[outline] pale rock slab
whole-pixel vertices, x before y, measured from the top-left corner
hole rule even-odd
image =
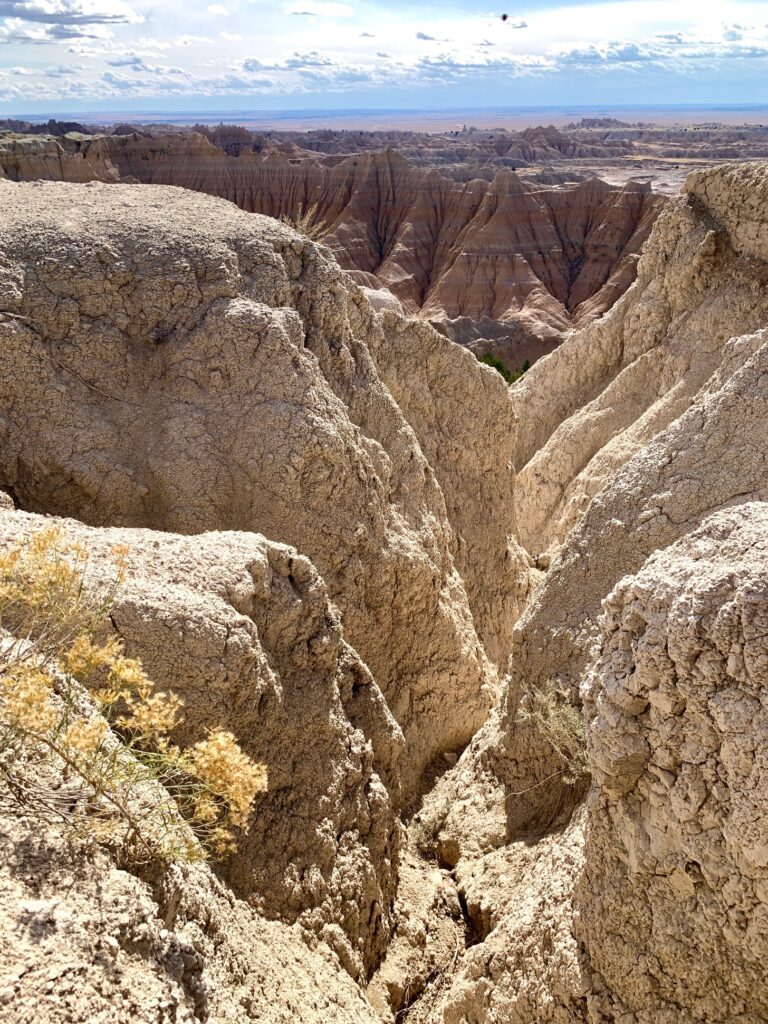
[[[392,907],[396,889],[400,826],[397,820],[402,735],[369,671],[343,638],[340,622],[323,582],[309,560],[287,546],[272,543],[257,535],[220,532],[184,537],[138,529],[100,529],[20,512],[0,513],[0,546],[8,546],[33,532],[57,524],[68,538],[81,542],[89,553],[86,586],[98,593],[113,591],[117,573],[113,551],[116,545],[127,546],[125,581],[114,592],[108,618],[131,656],[139,657],[158,690],[176,692],[185,702],[185,720],[173,738],[183,746],[201,740],[212,727],[230,730],[253,760],[266,763],[270,788],[259,800],[250,831],[220,870],[235,892],[264,917],[298,924],[305,933],[327,941],[351,976],[363,979],[384,953],[392,927]]]
[[[750,503],[714,515],[673,546],[652,556],[636,576],[622,579],[605,603],[601,652],[583,682],[594,783],[588,803],[584,873],[578,887],[579,932],[601,981],[590,1000],[590,1021],[646,1024],[670,1021],[757,1024],[768,1016],[765,970],[768,943],[768,504]]]
[[[318,246],[277,222],[243,213],[228,203],[182,190],[128,186],[3,183],[0,189],[0,295],[3,299],[0,426],[0,483],[12,486],[21,508],[77,517],[93,524],[130,525],[194,534],[213,529],[256,531],[294,545],[317,565],[342,616],[345,634],[371,669],[406,737],[409,753],[403,768],[404,790],[414,792],[425,766],[443,750],[461,748],[484,719],[496,691],[497,675],[478,639],[466,591],[452,555],[453,535],[441,489],[409,425],[379,377],[366,342],[375,324],[369,304]]]

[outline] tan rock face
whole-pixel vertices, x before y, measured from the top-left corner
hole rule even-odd
[[[343,639],[339,618],[313,565],[294,550],[254,534],[212,533],[188,538],[142,530],[92,529],[70,520],[61,523],[68,536],[83,542],[90,556],[87,586],[101,590],[115,584],[113,549],[117,543],[129,547],[125,582],[117,589],[109,618],[131,656],[139,657],[159,690],[177,692],[185,703],[185,721],[175,739],[184,746],[196,742],[212,728],[231,730],[251,757],[268,765],[269,791],[259,800],[250,831],[222,872],[234,890],[264,917],[299,924],[304,931],[325,940],[352,976],[364,978],[382,955],[389,937],[397,874],[399,827],[395,812],[398,805],[402,735],[369,671]],[[0,546],[50,524],[50,519],[17,512],[0,514]]]
[[[651,557],[638,575],[622,580],[606,602],[601,653],[584,682],[594,785],[589,801],[585,872],[578,893],[581,934],[603,983],[591,1000],[591,1020],[625,1019],[644,1024],[661,1021],[759,1022],[768,1016],[766,901],[768,881],[768,654],[766,640],[768,612],[768,504],[747,504],[715,515],[672,547]]]
[[[766,410],[762,367],[768,353],[765,332],[749,333],[768,321],[765,262],[735,253],[710,212],[683,199],[662,215],[644,257],[636,285],[602,321],[570,337],[559,349],[531,369],[511,391],[517,422],[515,501],[519,536],[533,556],[552,545],[552,566],[514,633],[510,663],[511,682],[497,713],[474,739],[450,792],[489,810],[479,827],[464,825],[458,807],[449,815],[448,834],[458,833],[472,846],[480,834],[493,842],[520,829],[545,827],[568,794],[555,784],[529,789],[530,783],[547,777],[557,768],[536,734],[518,721],[518,701],[533,686],[575,686],[588,658],[602,601],[623,574],[638,571],[648,554],[685,534],[713,509],[753,497],[767,498],[763,460],[754,440],[765,436]],[[528,791],[513,802],[505,798],[505,789]]]
[[[511,392],[519,422],[516,496],[518,529],[534,553],[556,538],[552,563],[513,635],[509,685],[501,702],[461,759],[432,792],[424,814],[440,855],[453,867],[468,906],[482,877],[488,907],[503,907],[505,875],[487,866],[502,857],[508,873],[524,872],[524,889],[542,894],[526,973],[552,985],[523,987],[539,1021],[590,1021],[727,1020],[757,1021],[766,1015],[750,949],[758,934],[746,921],[762,914],[760,868],[739,847],[764,840],[745,824],[765,788],[761,757],[746,755],[729,783],[731,732],[745,725],[706,722],[721,704],[738,714],[741,686],[753,693],[763,677],[745,678],[739,659],[747,636],[759,641],[763,584],[745,570],[751,543],[764,532],[765,511],[711,513],[768,497],[766,486],[768,345],[764,263],[758,254],[768,228],[764,222],[749,234],[753,248],[736,253],[713,209],[747,204],[762,172],[727,169],[691,181],[698,193],[714,197],[712,209],[684,200],[668,209],[656,227],[635,286],[603,321],[575,335],[530,371]],[[587,790],[562,785],[563,762],[520,712],[532,687],[576,690],[587,672],[596,695],[588,721],[594,772],[584,846],[573,810]],[[521,990],[514,984],[517,948],[504,960],[488,961],[501,935],[518,935],[519,912],[498,910],[497,926],[472,959],[482,965],[468,989],[463,971],[430,1020],[460,1019],[468,1004],[479,1020],[495,1020],[495,1002]],[[577,881],[573,924],[562,921],[562,901],[524,854],[528,843],[546,844],[560,832],[563,838],[544,863]],[[600,604],[626,575],[608,604],[612,624],[600,656]],[[757,705],[744,749],[758,749],[762,726]],[[556,499],[543,511],[549,483],[560,476]],[[648,556],[678,542],[634,578]],[[567,928],[587,945],[568,947]],[[735,907],[748,907],[745,918],[729,919]],[[731,962],[744,980],[732,985]],[[755,573],[762,562],[755,546]]]
[[[637,282],[604,319],[572,335],[513,387],[426,325],[379,311],[315,244],[278,224],[183,190],[62,184],[0,186],[0,486],[21,509],[76,515],[98,569],[112,534],[129,534],[135,551],[131,580],[114,609],[115,626],[162,684],[182,690],[190,708],[188,735],[221,718],[276,772],[261,824],[222,876],[264,916],[282,958],[286,930],[315,946],[311,958],[283,959],[325,986],[331,948],[341,977],[339,1019],[371,1011],[347,979],[369,979],[371,998],[385,1021],[406,1007],[415,1024],[699,1024],[759,1024],[768,1014],[760,968],[765,960],[766,851],[764,737],[768,410],[767,224],[760,202],[767,170],[725,168],[692,177],[689,192],[663,213],[641,262]],[[570,784],[564,761],[530,713],[533,688],[586,704],[592,778]],[[423,780],[446,770],[470,736],[472,741],[410,819],[403,882],[397,903],[398,786],[411,809]],[[301,1020],[328,1010],[325,988],[313,1007],[311,982],[293,1006]],[[228,999],[240,946],[215,967]],[[8,540],[31,522],[29,512],[3,511]],[[499,680],[494,666],[509,666],[500,701],[478,731]],[[186,1006],[153,967],[146,985]],[[255,981],[271,993],[271,976],[258,960]],[[286,1003],[269,999],[278,1021]]]
[[[462,748],[482,721],[492,701],[497,676],[478,639],[467,594],[453,555],[465,544],[477,545],[478,493],[460,513],[459,480],[450,498],[454,530],[441,488],[414,433],[376,371],[368,346],[383,348],[382,326],[358,291],[318,247],[275,222],[244,214],[230,204],[180,190],[6,184],[0,192],[4,210],[0,288],[8,312],[3,318],[1,484],[12,488],[21,508],[77,517],[93,524],[131,525],[191,533],[220,528],[258,531],[294,545],[318,566],[342,615],[346,635],[372,671],[405,734],[410,753],[403,768],[404,791],[412,791],[425,765],[441,750]],[[498,587],[485,635],[497,637],[494,657],[503,664],[516,602],[526,586],[527,566],[507,541],[511,526],[499,529],[484,564],[498,566],[514,587]],[[418,432],[436,449],[442,396],[436,395]],[[472,361],[470,371],[502,409],[507,390]],[[502,470],[497,495],[509,490],[511,478]],[[461,478],[478,482],[481,462]],[[450,466],[444,463],[440,477],[450,491]],[[437,351],[452,345],[429,332]],[[473,581],[474,607],[484,610]],[[450,379],[446,361],[438,372]]]
[[[104,141],[75,135],[56,140],[50,137],[20,136],[2,138],[0,142],[0,177],[15,181],[47,180],[73,182],[104,181],[119,181],[118,171],[111,165]]]
[[[619,189],[594,179],[558,190],[527,184],[510,171],[499,171],[491,183],[477,179],[459,184],[433,169],[416,167],[394,150],[365,152],[337,162],[290,158],[273,148],[261,153],[235,142],[232,155],[197,132],[151,138],[132,134],[89,139],[68,134],[62,140],[19,137],[0,143],[0,165],[10,179],[123,180],[175,185],[225,198],[247,211],[302,220],[319,232],[344,269],[368,275],[395,295],[408,313],[447,322],[451,336],[459,342],[501,336],[493,347],[513,368],[552,349],[568,326],[583,324],[606,311],[634,279],[637,257],[664,200],[637,183]]]
[[[410,1014],[418,1024],[464,1024],[468,1021],[520,1024],[585,1024],[586,996],[590,990],[591,976],[573,927],[574,904],[573,891],[583,864],[583,811],[569,829],[542,837],[538,842],[521,841],[491,852],[475,861],[465,861],[456,872],[458,887],[470,924],[472,940],[459,961],[447,973],[443,984],[429,989]]]
[[[297,927],[266,920],[239,898],[205,865],[131,867],[118,850],[75,842],[65,823],[41,818],[9,798],[4,788],[0,804],[0,1000],[3,1021],[60,1024],[113,1021],[117,1024],[152,1024],[171,1019],[183,1024],[200,1022],[290,1024],[297,1019],[312,1024],[333,1020],[349,1024],[374,1024],[378,1019],[357,986],[323,943],[310,950]],[[62,779],[33,759],[21,775],[30,786],[61,786]]]
[[[490,658],[504,671],[512,639],[512,630],[526,603],[530,586],[529,559],[517,540],[517,525],[514,518],[514,441],[518,430],[515,410],[508,386],[494,369],[478,366],[473,355],[447,342],[426,324],[389,314],[382,318],[383,331],[372,333],[369,344],[381,376],[416,435],[442,489],[453,532],[454,559],[463,579],[478,633]]]

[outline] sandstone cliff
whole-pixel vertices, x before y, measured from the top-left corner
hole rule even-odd
[[[7,184],[0,191],[3,214],[0,284],[4,305],[2,444],[0,479],[25,510],[75,516],[93,524],[133,525],[189,533],[221,528],[255,531],[294,545],[318,566],[342,615],[346,634],[373,673],[406,737],[405,788],[411,793],[428,762],[442,751],[460,749],[481,723],[496,693],[497,675],[477,636],[472,607],[453,555],[465,544],[463,520],[478,514],[461,508],[453,530],[443,491],[413,431],[377,372],[369,350],[382,330],[363,297],[317,246],[273,221],[244,214],[230,204],[180,190]],[[501,526],[486,559],[505,582],[490,603],[503,605],[482,630],[502,637],[492,648],[495,662],[503,665],[508,651],[509,613],[527,587],[528,566],[509,525]],[[489,400],[508,408],[508,394],[499,377],[471,366]],[[499,508],[510,485],[508,471],[499,478]],[[461,367],[442,366],[443,377],[462,376]],[[489,604],[473,586],[478,614]],[[446,699],[455,703],[457,715],[447,713]],[[483,476],[475,465],[469,480]]]
[[[513,636],[509,689],[456,768],[437,786],[426,813],[441,855],[453,867],[470,910],[490,933],[488,950],[472,952],[452,994],[440,996],[442,1020],[461,1020],[459,1008],[471,1005],[479,1020],[496,1020],[491,990],[511,1021],[595,1021],[668,1019],[760,1020],[760,1011],[729,987],[727,959],[741,957],[742,940],[724,924],[702,934],[698,966],[709,978],[698,996],[685,987],[686,957],[673,969],[675,943],[685,942],[693,922],[666,916],[666,896],[646,888],[637,874],[632,926],[623,921],[606,857],[631,865],[631,879],[645,856],[646,871],[662,870],[647,851],[663,829],[675,836],[689,834],[680,820],[659,826],[646,802],[639,813],[632,778],[646,757],[665,770],[668,787],[687,786],[684,762],[661,753],[662,738],[642,733],[643,698],[628,695],[641,677],[626,660],[630,640],[600,622],[601,604],[624,576],[638,572],[648,556],[705,524],[681,552],[721,535],[720,519],[706,520],[714,510],[767,497],[764,455],[767,446],[764,371],[768,337],[756,328],[768,322],[764,293],[766,265],[760,254],[767,226],[755,218],[738,252],[714,208],[757,207],[766,176],[764,168],[718,170],[691,177],[688,195],[669,207],[654,231],[634,288],[602,322],[572,337],[512,389],[520,424],[516,496],[518,528],[534,554],[553,542],[556,547],[538,562],[550,568]],[[587,695],[615,685],[617,697],[605,698],[595,720],[588,718],[593,781],[587,816],[572,813],[585,787],[562,785],[563,762],[524,712],[534,690],[556,687],[576,698],[580,680]],[[672,935],[662,956],[672,979],[665,995],[654,980],[635,978],[625,989],[617,977],[637,953],[611,939],[659,915]],[[631,789],[634,813],[633,849],[608,853],[607,839],[593,816],[601,786]],[[653,642],[641,622],[644,612],[625,581],[607,604],[619,608],[643,652],[675,642],[663,630]],[[522,925],[519,912],[504,909],[510,878],[517,878],[539,908],[539,916]],[[601,636],[616,639],[617,684],[607,684],[600,656]],[[638,579],[665,579],[666,563],[660,555]],[[563,523],[557,500],[545,505],[549,492],[575,499]],[[491,985],[482,964],[493,949],[501,959]],[[550,400],[536,422],[532,396],[545,391]],[[687,861],[667,861],[672,889]],[[730,600],[717,588],[711,597],[719,610]],[[520,989],[521,955],[530,976]],[[541,959],[540,943],[552,946],[554,956]],[[519,948],[511,938],[521,926],[525,938]],[[602,767],[600,758],[616,757],[614,768]],[[566,485],[547,488],[561,473]],[[538,835],[534,857],[525,848]],[[760,505],[748,517],[761,523]],[[731,685],[713,669],[719,687]],[[640,966],[639,974],[654,975],[655,968]],[[695,573],[692,585],[708,586]],[[718,790],[725,805],[733,798]]]

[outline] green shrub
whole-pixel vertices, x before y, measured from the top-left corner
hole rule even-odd
[[[503,377],[508,384],[513,383],[520,379],[527,370],[530,369],[530,362],[527,358],[519,369],[513,371],[509,371],[502,361],[490,353],[486,353],[479,359],[482,363],[496,369]]]
[[[554,686],[543,689],[535,687],[524,696],[517,714],[517,721],[532,724],[554,751],[563,766],[556,774],[567,784],[574,785],[588,778],[590,773],[586,750],[586,725],[581,708],[573,703],[568,693]]]

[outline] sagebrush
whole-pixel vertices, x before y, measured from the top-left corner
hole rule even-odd
[[[267,787],[266,768],[247,757],[231,734],[218,728],[186,750],[172,743],[170,736],[183,719],[183,703],[175,693],[156,692],[140,661],[126,656],[122,641],[105,630],[106,618],[116,590],[123,580],[128,552],[123,546],[114,548],[115,581],[100,593],[85,587],[88,551],[55,528],[39,531],[0,555],[0,784],[29,812],[62,821],[90,839],[121,842],[123,848],[145,859],[194,859],[233,851],[237,833],[246,833],[255,797]],[[49,773],[24,770],[30,759],[37,759]]]
[[[586,725],[581,708],[573,703],[569,693],[551,684],[545,688],[533,687],[526,695],[517,713],[517,721],[531,723],[551,747],[562,762],[562,769],[556,773],[567,784],[574,785],[589,777],[590,771],[587,756],[587,738]]]

